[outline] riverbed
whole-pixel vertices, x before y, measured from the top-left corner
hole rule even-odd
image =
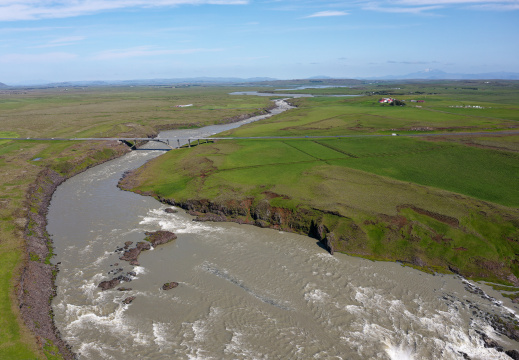
[[[192,217],[181,210],[175,213],[165,213],[166,206],[151,198],[120,190],[115,186],[125,171],[136,168],[160,154],[160,150],[142,149],[86,171],[64,182],[54,194],[48,217],[48,230],[51,234],[60,271],[56,280],[57,294],[53,301],[56,324],[63,337],[82,359],[375,359],[510,359],[502,352],[485,346],[479,331],[512,349],[519,345],[495,332],[486,319],[488,314],[515,314],[518,308],[485,285],[477,285],[482,291],[474,291],[463,278],[452,275],[430,275],[395,263],[375,262],[342,254],[330,255],[313,239],[304,236],[231,223],[210,223],[194,222]],[[124,243],[143,241],[146,231],[167,230],[178,234],[177,240],[140,254],[138,267],[119,259]],[[160,137],[205,137],[242,123],[161,133]],[[123,274],[133,280],[119,285],[132,290],[100,290],[97,284]],[[170,290],[162,290],[162,284],[177,281],[179,286]],[[129,296],[136,297],[129,305],[122,302]],[[285,105],[280,104],[275,112],[282,111]]]

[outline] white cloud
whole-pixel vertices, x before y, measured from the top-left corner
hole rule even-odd
[[[19,54],[15,53],[2,55],[0,57],[0,63],[12,63],[16,64],[25,63],[55,63],[68,61],[77,58],[76,54],[61,52],[52,52],[54,53],[30,54]]]
[[[95,60],[105,60],[118,59],[138,57],[155,56],[164,55],[184,55],[202,52],[212,52],[221,51],[224,49],[206,49],[202,48],[188,49],[178,49],[174,50],[166,49],[154,49],[149,46],[142,46],[125,49],[115,49],[104,51],[99,53],[92,58]]]
[[[239,5],[248,4],[250,0],[157,0],[153,1],[143,0],[114,0],[110,1],[102,0],[77,0],[73,1],[65,0],[0,0],[0,21],[32,20],[50,18],[61,18],[78,16],[91,14],[103,11],[130,8],[169,7],[183,5],[201,5],[205,4],[220,5]]]
[[[365,10],[368,10],[381,12],[394,13],[406,13],[417,14],[421,13],[442,8],[442,6],[431,6],[409,7],[404,7],[400,6],[398,7],[390,6],[386,6],[379,4],[370,4],[362,8]]]
[[[321,11],[305,17],[307,18],[324,17],[341,16],[350,15],[346,12],[342,11]]]
[[[518,4],[519,2],[518,0],[398,0],[391,2],[400,4],[417,6],[436,5],[445,5],[468,4],[509,4],[513,3]]]
[[[72,36],[68,37],[64,37],[55,39],[45,44],[40,45],[32,47],[33,48],[43,48],[56,47],[72,45],[76,43],[85,39],[85,37],[81,36]]]
[[[366,1],[363,9],[386,12],[417,13],[421,13],[450,6],[463,6],[474,9],[489,10],[515,10],[519,9],[519,0],[405,0],[387,1],[388,0],[375,2]]]

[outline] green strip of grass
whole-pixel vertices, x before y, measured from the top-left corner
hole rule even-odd
[[[20,250],[12,250],[8,251],[4,250],[0,254],[0,335],[0,359],[36,359],[37,357],[21,338],[19,325],[17,319],[13,315],[11,298],[10,298],[13,270],[18,264],[20,257]]]

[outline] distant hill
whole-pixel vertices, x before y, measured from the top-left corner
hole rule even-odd
[[[0,88],[5,88],[9,87],[9,86],[5,84],[0,82]]]
[[[494,72],[475,74],[453,73],[449,73],[435,69],[429,69],[404,75],[393,75],[381,77],[373,77],[368,79],[387,80],[399,80],[404,79],[408,80],[413,79],[436,80],[480,80],[489,79],[512,80],[519,80],[519,73],[507,72]]]
[[[247,79],[239,78],[215,77],[198,77],[194,78],[183,78],[161,79],[145,79],[123,80],[90,81],[71,81],[46,84],[48,86],[64,87],[67,86],[99,86],[122,85],[146,86],[147,85],[162,86],[184,84],[235,84],[252,83],[277,80],[273,78],[263,77],[245,78]]]

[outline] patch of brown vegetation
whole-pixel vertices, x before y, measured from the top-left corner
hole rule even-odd
[[[261,193],[265,195],[267,199],[280,198],[278,197],[285,199],[290,199],[290,197],[286,195],[282,195],[269,191],[264,191],[266,192]]]
[[[414,211],[419,214],[428,216],[429,217],[453,227],[458,228],[459,226],[459,220],[453,217],[437,213],[424,209],[415,206],[413,205],[405,204],[397,207],[397,211],[401,211],[403,209],[408,208]]]

